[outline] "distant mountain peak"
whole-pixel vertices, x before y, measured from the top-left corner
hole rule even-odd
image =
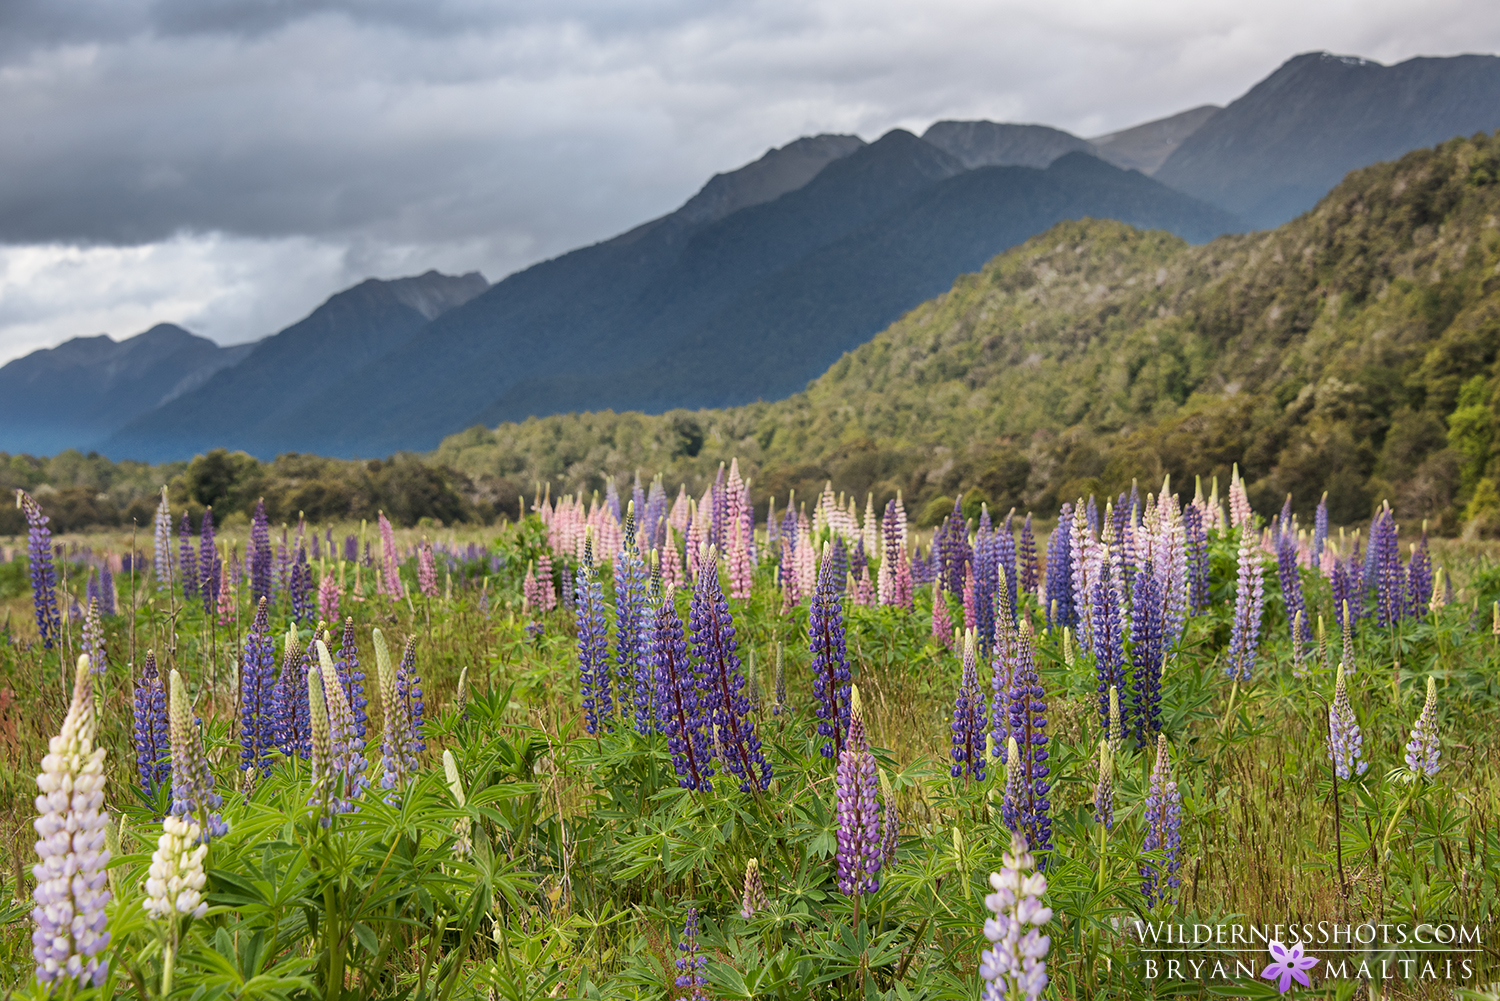
[[[429,320],[472,299],[489,288],[489,282],[477,271],[457,276],[445,275],[433,269],[421,275],[391,280],[383,283],[391,290],[397,301],[409,306]]]
[[[749,206],[766,203],[805,185],[829,163],[848,155],[866,144],[856,135],[821,134],[813,137],[802,137],[784,146],[771,148],[760,158],[738,169],[714,175],[676,214],[688,222],[701,224],[716,221]]]
[[[1000,123],[988,121],[958,121],[947,120],[934,123],[923,134],[922,139],[954,156],[968,169],[986,166],[1020,166],[1044,168],[1066,153],[1076,151],[1093,153],[1093,146],[1087,141],[1064,131],[1043,125]]]
[[[1208,104],[1200,106],[1166,117],[1095,137],[1090,140],[1101,158],[1124,169],[1135,169],[1152,176],[1178,146],[1222,110],[1220,106]]]

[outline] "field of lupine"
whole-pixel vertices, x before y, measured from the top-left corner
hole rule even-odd
[[[732,466],[697,499],[654,482],[590,499],[533,497],[520,520],[487,532],[267,524],[260,510],[239,539],[160,504],[153,537],[54,541],[34,500],[18,493],[32,534],[1,553],[0,583],[25,584],[0,632],[0,784],[11,883],[0,969],[12,997],[886,999],[1228,997],[1492,997],[1500,976],[1500,607],[1489,603],[1500,578],[1472,549],[1433,542],[1383,509],[1363,533],[1250,510],[1242,485],[1138,493],[1065,505],[1057,519],[953,515],[930,536],[909,527],[899,497],[880,509],[832,494],[754,514],[747,485]],[[1338,977],[1290,941],[1208,945],[1210,958],[1254,966],[1249,977],[1167,976],[1147,962],[1140,921],[1264,926],[1446,923],[1478,929],[1465,976],[1423,976],[1437,946],[1368,944],[1369,979]]]

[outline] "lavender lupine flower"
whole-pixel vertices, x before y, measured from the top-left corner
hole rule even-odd
[[[1253,539],[1251,531],[1242,528],[1239,549],[1235,609],[1226,671],[1226,675],[1237,680],[1248,681],[1252,677],[1258,648],[1263,606],[1264,586],[1258,546]]]
[[[1046,703],[1035,665],[1035,640],[1028,620],[1023,619],[1020,625],[1017,656],[1011,687],[1009,733],[1017,745],[1017,755],[1013,758],[1019,771],[1021,785],[1016,803],[1016,830],[1026,835],[1028,842],[1042,852],[1049,852],[1053,846],[1049,795],[1050,790],[1046,726]]]
[[[1427,613],[1433,597],[1434,576],[1428,548],[1425,526],[1418,543],[1412,546],[1410,560],[1406,574],[1406,616],[1413,618],[1419,618]]]
[[[709,733],[709,705],[689,661],[682,623],[669,586],[655,612],[653,652],[657,684],[656,700],[662,728],[668,738],[668,747],[681,788],[708,791],[712,788],[714,746]]]
[[[714,553],[710,552],[703,572],[695,586],[690,605],[689,623],[693,653],[701,665],[704,688],[712,704],[712,721],[722,742],[725,768],[739,779],[741,791],[766,790],[772,777],[771,765],[765,759],[744,689],[747,681],[740,669],[733,619],[719,582]]]
[[[178,563],[182,580],[183,599],[190,602],[198,597],[200,581],[197,556],[192,545],[192,528],[188,512],[184,511],[178,527],[179,543],[179,558]]]
[[[1182,511],[1182,516],[1187,562],[1190,611],[1195,614],[1206,609],[1210,603],[1208,542],[1201,509],[1194,505],[1189,505]]]
[[[1133,702],[1129,718],[1135,732],[1135,745],[1138,749],[1148,746],[1161,729],[1161,681],[1164,653],[1164,598],[1152,564],[1148,561],[1136,577],[1131,626],[1133,667],[1131,674]]]
[[[1018,559],[1020,582],[1020,592],[1035,595],[1039,582],[1039,573],[1036,542],[1032,527],[1032,515],[1028,512],[1023,522],[1018,549]]]
[[[1072,550],[1070,533],[1073,517],[1073,505],[1065,502],[1060,509],[1057,526],[1050,535],[1048,542],[1046,568],[1046,598],[1049,629],[1077,626],[1077,618],[1072,595]]]
[[[949,772],[954,779],[967,776],[976,781],[984,781],[986,762],[986,724],[985,699],[979,688],[977,678],[977,655],[975,630],[965,631],[963,646],[961,679],[951,723],[953,764]]]
[[[149,796],[155,796],[155,790],[168,780],[171,774],[171,755],[169,725],[165,689],[159,676],[153,651],[147,651],[141,677],[137,680],[134,690],[134,741],[139,779],[143,791]]]
[[[1436,719],[1437,701],[1435,679],[1430,675],[1427,681],[1426,701],[1419,717],[1411,732],[1411,737],[1406,747],[1405,763],[1414,778],[1433,778],[1439,770],[1440,742]]]
[[[206,616],[212,614],[218,595],[220,572],[212,511],[211,506],[206,508],[200,522],[200,542],[198,558],[198,572],[199,590]]]
[[[252,518],[247,556],[251,565],[251,584],[252,600],[258,603],[262,598],[275,599],[272,590],[272,550],[270,541],[269,526],[263,499],[259,499]]]
[[[309,706],[306,700],[305,670],[300,666],[302,652],[294,622],[284,638],[283,661],[272,695],[272,715],[275,725],[275,746],[288,758],[296,755],[306,760],[310,752],[310,729]]]
[[[972,584],[972,609],[966,608],[966,621],[970,611],[974,621],[965,623],[974,628],[982,651],[988,653],[994,634],[996,612],[995,603],[995,590],[1000,571],[996,536],[986,506],[982,506],[971,557],[970,574],[966,579],[966,589]],[[966,607],[968,594],[966,590]]]
[[[750,920],[758,910],[762,910],[769,905],[760,874],[758,859],[751,858],[747,862],[740,914],[743,919]]]
[[[1097,693],[1101,725],[1108,721],[1108,694],[1111,687],[1123,687],[1125,682],[1123,640],[1119,609],[1120,603],[1108,561],[1100,564],[1099,577],[1093,588],[1092,613],[1092,633],[1096,667]]]
[[[60,635],[61,625],[56,596],[56,581],[48,516],[44,515],[35,500],[23,490],[16,490],[17,504],[22,510],[28,525],[28,560],[38,634],[44,649],[51,649]]]
[[[240,739],[242,748],[240,766],[242,770],[255,769],[257,773],[264,769],[277,746],[273,705],[275,682],[275,646],[268,622],[267,599],[261,598],[249,632],[246,638],[240,673],[240,694],[241,716]]]
[[[417,670],[415,656],[416,636],[409,636],[405,645],[402,658],[396,668],[396,680],[397,694],[404,707],[404,719],[406,723],[406,737],[411,755],[415,758],[426,750],[424,727],[425,705],[421,677]]]
[[[116,605],[116,597],[112,571],[109,563],[106,559],[99,571],[100,605],[101,614],[107,617],[112,617],[117,614]]]
[[[230,829],[217,812],[222,806],[222,798],[214,789],[214,779],[203,749],[201,735],[192,718],[192,709],[180,674],[175,669],[170,673],[169,694],[169,718],[172,755],[172,800],[169,813],[183,820],[196,822],[201,829],[204,841],[227,834]]]
[[[400,695],[396,668],[392,661],[382,632],[378,628],[373,631],[372,639],[375,652],[383,721],[381,787],[394,793],[400,790],[419,768],[416,756],[412,749],[412,729],[408,703]],[[386,798],[389,803],[394,799],[393,795]]]
[[[360,666],[356,641],[353,618],[347,617],[345,623],[336,660],[337,672],[353,714],[356,735],[361,742],[366,741],[368,721],[368,700],[365,693],[365,675]]]
[[[1330,585],[1335,621],[1342,629],[1346,624],[1346,611],[1354,617],[1358,617],[1361,604],[1356,585],[1357,578],[1352,574],[1349,559],[1335,559],[1330,579]],[[1352,620],[1348,624],[1352,630]]]
[[[1104,739],[1099,742],[1099,770],[1093,800],[1095,822],[1105,825],[1106,830],[1112,830],[1114,815],[1113,803],[1114,799],[1113,777],[1114,763],[1110,740]]]
[[[1046,956],[1050,948],[1050,938],[1039,931],[1052,918],[1052,909],[1041,903],[1048,886],[1042,872],[1032,872],[1035,864],[1024,835],[1013,832],[1010,851],[1003,857],[1001,870],[991,874],[989,882],[993,892],[985,897],[985,905],[995,915],[985,921],[984,934],[992,946],[980,955],[979,974],[986,983],[983,998],[987,1001],[1001,1001],[1018,997],[1036,1001],[1047,988]]]
[[[682,955],[675,962],[678,973],[674,984],[680,988],[688,988],[688,993],[679,996],[679,1001],[708,1001],[705,989],[709,983],[706,973],[707,957],[700,954],[698,944],[698,912],[696,907],[688,907],[683,936],[678,948]]]
[[[46,984],[62,979],[98,986],[106,979],[108,960],[100,955],[110,942],[105,909],[110,899],[106,870],[111,855],[105,844],[108,817],[103,807],[105,748],[95,745],[96,721],[88,656],[79,656],[72,699],[59,735],[52,737],[37,780],[36,850],[39,860],[32,870],[35,878],[32,939],[37,981]]]
[[[171,519],[166,486],[161,488],[161,497],[153,519],[154,539],[154,558],[153,569],[158,588],[170,588],[172,572],[171,541]]]
[[[1140,870],[1143,878],[1143,893],[1149,906],[1169,899],[1180,884],[1181,814],[1181,796],[1172,777],[1166,737],[1163,733],[1158,738],[1157,753],[1144,810],[1146,833],[1143,845],[1143,851],[1165,851],[1165,858],[1159,863],[1143,863]]]
[[[404,595],[404,590],[399,573],[399,560],[391,524],[382,511],[378,511],[378,527],[382,544],[382,579],[385,592],[393,599],[398,599]]]
[[[1340,664],[1336,677],[1335,693],[1329,711],[1328,753],[1338,778],[1346,781],[1356,776],[1364,774],[1368,767],[1368,762],[1362,760],[1362,735],[1347,693],[1344,666]]]
[[[616,602],[616,670],[622,705],[627,691],[634,692],[634,724],[637,732],[645,736],[653,731],[653,716],[650,684],[653,667],[645,653],[645,643],[649,626],[646,599],[648,573],[637,544],[634,503],[627,511],[623,543],[614,560],[614,579]]]
[[[1310,553],[1312,566],[1317,572],[1321,573],[1323,553],[1328,539],[1328,524],[1327,493],[1325,490],[1316,509],[1314,520],[1314,532],[1312,540]]]
[[[1292,531],[1284,531],[1277,537],[1276,548],[1279,581],[1282,589],[1284,606],[1289,625],[1294,630],[1292,639],[1295,645],[1306,643],[1313,639],[1305,615],[1306,610],[1299,567],[1297,562],[1298,554],[1297,538]]]
[[[353,714],[333,660],[324,640],[317,640],[316,645],[325,706],[328,715],[331,753],[332,781],[328,791],[330,812],[347,813],[356,809],[355,801],[361,798],[368,784],[365,774],[364,742],[356,730]]]
[[[848,661],[842,610],[842,589],[832,579],[831,560],[824,558],[810,605],[809,622],[809,638],[812,654],[813,691],[818,703],[816,710],[818,734],[826,739],[820,751],[824,758],[835,758],[841,749],[849,723],[851,673]]]
[[[852,712],[847,743],[840,753],[836,770],[836,810],[838,818],[836,865],[839,889],[848,897],[874,893],[879,888],[882,857],[881,833],[877,802],[878,777],[876,763],[867,741],[862,713],[858,710],[858,696],[854,693],[855,706]]]
[[[593,541],[591,532],[585,541],[584,554],[575,575],[579,667],[587,733],[596,734],[611,728],[615,707],[611,694],[611,674],[602,590],[593,559]]]

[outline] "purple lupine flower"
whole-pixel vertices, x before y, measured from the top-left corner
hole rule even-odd
[[[1164,851],[1166,856],[1159,862],[1144,862],[1140,869],[1143,880],[1143,891],[1148,907],[1167,900],[1173,895],[1172,891],[1180,885],[1181,823],[1181,797],[1176,783],[1172,778],[1166,736],[1162,733],[1158,738],[1156,759],[1150,778],[1149,792],[1145,803],[1144,818],[1146,833],[1143,843],[1143,851]]]
[[[51,649],[60,635],[61,625],[56,595],[56,577],[52,559],[53,555],[48,516],[44,515],[35,500],[23,490],[17,490],[17,504],[22,510],[28,524],[28,560],[38,634],[44,649]]]
[[[1376,599],[1376,621],[1379,626],[1391,626],[1400,621],[1406,610],[1406,581],[1400,557],[1397,525],[1392,511],[1386,506],[1377,516],[1372,526],[1369,550],[1374,568]]]
[[[169,725],[165,689],[159,676],[153,651],[147,651],[141,677],[137,680],[134,690],[134,737],[138,774],[142,789],[148,796],[155,796],[155,790],[168,780],[171,774],[171,755]]]
[[[1109,691],[1111,687],[1123,688],[1125,680],[1123,641],[1119,607],[1120,603],[1108,561],[1102,561],[1100,567],[1099,576],[1094,586],[1091,612],[1093,648],[1096,664],[1097,695],[1101,724],[1107,723],[1109,710]]]
[[[424,727],[425,707],[422,679],[417,669],[415,655],[416,636],[409,636],[396,671],[397,694],[404,707],[405,735],[410,753],[415,760],[426,748]]]
[[[678,973],[675,982],[676,987],[688,988],[688,992],[680,997],[680,1001],[708,1001],[705,990],[709,982],[706,974],[707,956],[700,954],[697,938],[699,917],[697,907],[688,907],[683,936],[677,948],[683,954],[675,962]]]
[[[1077,627],[1077,618],[1072,596],[1072,565],[1071,528],[1073,517],[1072,503],[1064,503],[1060,509],[1057,526],[1049,536],[1045,571],[1046,579],[1047,622],[1050,629],[1059,629],[1065,627]]]
[[[36,850],[39,860],[32,871],[36,880],[31,917],[35,927],[32,938],[36,980],[45,984],[65,978],[81,985],[101,986],[107,975],[108,960],[101,955],[110,942],[105,908],[110,899],[106,869],[111,854],[105,846],[108,818],[104,808],[104,747],[95,745],[96,717],[87,655],[78,657],[73,696],[59,735],[52,737],[37,780]]]
[[[166,486],[161,489],[161,497],[153,519],[154,539],[154,574],[158,588],[170,589],[172,572],[171,537],[171,519]]]
[[[263,771],[277,745],[273,699],[275,684],[275,643],[269,629],[267,599],[263,597],[259,601],[251,628],[246,638],[240,674],[241,729],[241,769]]]
[[[222,806],[222,798],[214,789],[214,779],[203,749],[201,733],[191,717],[192,709],[180,674],[174,669],[170,674],[169,695],[169,715],[171,751],[172,797],[170,814],[184,821],[197,823],[201,831],[201,839],[205,842],[228,833],[229,828],[217,812]]]
[[[1023,521],[1018,550],[1018,558],[1021,592],[1035,596],[1039,581],[1039,574],[1036,543],[1032,527],[1032,517],[1029,511]]]
[[[1368,762],[1362,760],[1362,735],[1347,692],[1344,666],[1341,662],[1337,671],[1335,692],[1329,711],[1328,753],[1338,778],[1346,781],[1356,776],[1363,775],[1368,767]]]
[[[647,735],[652,732],[653,718],[650,683],[652,667],[643,649],[648,627],[646,601],[648,573],[637,544],[635,510],[633,502],[626,515],[624,536],[621,547],[614,560],[614,581],[616,601],[616,653],[617,687],[623,706],[626,691],[634,692],[634,724],[638,734]]]
[[[1413,547],[1406,575],[1406,616],[1414,618],[1419,618],[1427,613],[1432,598],[1434,581],[1433,570],[1429,554],[1425,525],[1419,542]]]
[[[1195,505],[1188,505],[1182,513],[1187,563],[1190,608],[1194,615],[1206,609],[1210,603],[1208,541],[1203,519],[1202,510]]]
[[[412,749],[412,729],[408,702],[401,696],[397,670],[391,658],[382,632],[378,628],[373,630],[372,639],[375,652],[383,723],[382,746],[381,787],[393,793],[386,801],[392,803],[395,794],[411,779],[418,767],[418,761]]]
[[[359,559],[358,537],[353,534],[347,534],[343,543],[343,561],[349,563],[356,563]]]
[[[1148,561],[1136,576],[1131,627],[1133,665],[1131,675],[1133,703],[1128,719],[1135,732],[1135,745],[1138,749],[1148,746],[1161,729],[1161,680],[1164,656],[1164,599],[1152,564]]]
[[[894,864],[899,850],[899,813],[893,787],[882,769],[879,773],[882,795],[882,838],[881,855],[883,868]]]
[[[844,736],[849,725],[851,673],[848,661],[842,609],[842,586],[833,580],[831,560],[824,558],[810,605],[809,620],[809,638],[812,654],[813,691],[818,703],[815,713],[818,720],[817,731],[825,740],[821,748],[823,758],[836,758],[843,745]]]
[[[431,544],[424,539],[418,549],[418,565],[417,572],[419,593],[428,598],[436,598],[438,594],[436,566],[434,553]]]
[[[1019,600],[1016,543],[1011,529],[1012,517],[1009,513],[995,535],[995,559],[999,575],[1004,577],[1003,590],[997,590],[997,595],[1002,595],[1004,600],[999,607],[1014,623],[1018,612]]]
[[[197,558],[191,542],[192,530],[189,514],[184,510],[178,529],[179,541],[179,559],[178,563],[181,574],[184,600],[191,601],[199,595],[200,576]]]
[[[953,765],[950,770],[951,777],[958,778],[966,775],[976,781],[984,781],[986,762],[986,724],[985,699],[978,688],[976,638],[974,629],[965,632],[962,656],[962,672],[951,725]]]
[[[117,613],[115,591],[112,571],[108,560],[105,560],[100,568],[99,577],[100,599],[100,611],[103,616],[112,617]]]
[[[1036,867],[1025,836],[1013,832],[1010,850],[1003,858],[1001,871],[991,874],[989,881],[993,892],[985,897],[985,906],[995,915],[985,921],[984,934],[992,946],[981,953],[979,972],[986,985],[983,997],[988,1001],[1019,997],[1031,1001],[1037,1001],[1047,987],[1046,956],[1050,948],[1050,939],[1039,931],[1052,918],[1052,910],[1041,902],[1047,888],[1045,875],[1031,870]]]
[[[200,523],[200,542],[198,560],[199,593],[202,599],[206,615],[212,615],[217,598],[220,579],[220,560],[217,553],[212,506],[206,507]]]
[[[282,666],[272,693],[272,716],[275,725],[274,738],[275,745],[286,757],[299,756],[305,760],[310,752],[310,726],[309,707],[306,697],[305,669],[301,665],[302,655],[295,623],[292,623],[284,639]]]
[[[587,733],[596,734],[611,728],[614,708],[611,692],[611,673],[602,592],[593,558],[593,539],[591,531],[585,541],[584,554],[575,575],[579,667]]]
[[[1028,620],[1022,619],[1019,631],[1017,656],[1011,687],[1009,734],[1018,747],[1015,762],[1021,782],[1014,805],[1016,825],[1011,829],[1025,835],[1028,842],[1042,852],[1049,852],[1053,846],[1049,795],[1050,790],[1046,726],[1046,703],[1035,665],[1035,640]]]
[[[1114,797],[1113,776],[1114,766],[1111,742],[1106,738],[1099,742],[1099,771],[1093,798],[1094,818],[1096,822],[1104,825],[1107,830],[1112,830],[1114,815]]]
[[[356,733],[361,742],[366,741],[368,722],[368,700],[365,693],[365,675],[359,663],[353,618],[347,617],[345,623],[335,665],[353,714]]]
[[[765,759],[744,689],[747,681],[740,669],[733,619],[719,583],[715,557],[712,551],[694,588],[690,606],[689,625],[693,652],[704,676],[703,683],[711,703],[713,725],[717,728],[726,769],[740,779],[741,791],[766,790],[772,777],[771,765]]]
[[[1328,538],[1328,525],[1327,492],[1325,491],[1320,500],[1315,513],[1314,524],[1314,531],[1310,552],[1312,565],[1316,572],[1321,572],[1323,554]]]
[[[959,499],[955,499],[953,512],[946,518],[938,533],[937,543],[945,587],[950,593],[963,594],[965,572],[973,557],[968,538],[968,530]]]
[[[758,859],[750,858],[747,863],[740,915],[745,920],[751,920],[757,911],[764,909],[769,905],[760,873]]]
[[[994,752],[1003,761],[1009,761],[1006,750],[1009,733],[1010,695],[1019,649],[1019,637],[1015,624],[1006,616],[997,617],[991,664],[992,675],[991,679],[992,697],[990,720]]]
[[[690,663],[681,620],[677,612],[671,589],[663,595],[654,616],[654,637],[653,648],[657,685],[656,699],[662,728],[668,738],[668,747],[681,788],[708,792],[712,787],[713,742],[709,733],[708,700]]]
[[[877,801],[878,775],[874,757],[869,748],[862,714],[858,709],[857,704],[852,712],[847,742],[840,753],[836,770],[836,811],[838,819],[836,863],[838,886],[847,897],[874,893],[880,886],[879,872],[882,866],[882,835]]]
[[[1405,764],[1415,778],[1433,778],[1439,769],[1441,747],[1436,715],[1437,701],[1435,679],[1429,675],[1427,682],[1426,700],[1406,746]]]
[[[272,589],[272,550],[270,541],[269,526],[263,499],[259,499],[252,518],[247,557],[251,565],[251,584],[252,600],[258,603],[262,598],[275,599]]]
[[[1305,644],[1313,639],[1306,618],[1306,609],[1298,561],[1297,540],[1293,533],[1284,531],[1277,537],[1276,548],[1278,575],[1282,590],[1284,606],[1289,625],[1293,632],[1293,645]]]
[[[996,616],[995,597],[997,582],[1000,575],[996,535],[986,506],[982,506],[971,557],[970,569],[973,581],[973,624],[981,650],[987,653],[993,640]]]
[[[865,579],[869,569],[869,561],[866,552],[863,538],[855,540],[854,546],[849,559],[849,571],[855,582]]]
[[[352,813],[368,785],[365,773],[364,741],[356,731],[353,713],[325,641],[319,639],[316,644],[319,662],[318,672],[322,681],[324,701],[328,718],[330,740],[332,781],[328,790],[330,811],[334,813]]]
[[[1345,625],[1345,612],[1348,611],[1351,618],[1348,627],[1352,630],[1354,618],[1358,617],[1360,604],[1355,585],[1355,578],[1352,574],[1349,559],[1336,559],[1330,579],[1335,622],[1343,629]]]
[[[1241,533],[1238,561],[1235,610],[1226,671],[1226,675],[1237,680],[1248,681],[1252,677],[1258,648],[1263,609],[1264,587],[1258,546],[1247,527]]]
[[[297,547],[297,556],[290,569],[288,588],[290,594],[292,618],[300,623],[306,624],[312,622],[314,614],[313,601],[315,589],[305,547],[299,543]]]

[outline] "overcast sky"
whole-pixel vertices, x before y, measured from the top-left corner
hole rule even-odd
[[[1323,49],[1392,63],[1412,56],[1500,51],[1500,5],[1491,0],[1259,0],[1079,0],[1060,4],[1006,0],[497,0],[0,0],[0,361],[83,334],[129,335],[168,320],[228,344],[258,338],[296,320],[333,292],[365,277],[479,269],[491,279],[674,209],[715,172],[734,168],[801,135],[841,131],[871,139],[898,125],[918,132],[942,117],[1047,123],[1088,137],[1204,103],[1228,103],[1295,53]]]

